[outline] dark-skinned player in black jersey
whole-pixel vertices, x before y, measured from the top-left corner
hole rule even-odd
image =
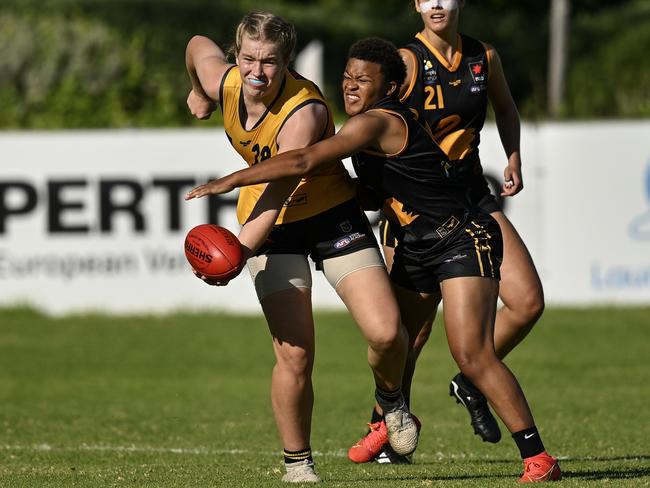
[[[494,47],[458,32],[459,15],[465,0],[413,0],[413,5],[422,18],[423,28],[400,52],[407,67],[407,76],[400,89],[400,100],[408,106],[417,110],[430,126],[435,139],[450,159],[459,160],[458,171],[464,179],[472,202],[480,207],[497,221],[501,230],[504,252],[499,293],[503,305],[497,312],[495,324],[495,347],[497,355],[502,359],[527,336],[544,310],[543,288],[532,259],[523,241],[491,193],[484,177],[479,156],[480,132],[484,124],[488,102],[493,108],[499,133],[507,159],[501,196],[515,196],[523,187],[521,168],[519,115],[508,86],[499,57]],[[460,372],[450,382],[449,393],[469,411],[472,429],[485,441],[495,443],[502,437],[499,427],[490,410],[486,398],[467,377]],[[417,359],[429,336],[441,295],[433,294],[427,299],[415,296],[409,306],[415,328],[410,330],[410,348],[402,384],[406,399],[410,403],[410,389]],[[383,448],[377,448],[385,437],[378,427],[382,410],[376,405],[372,412],[367,436],[357,442],[366,445],[365,457],[352,459],[357,462],[370,461],[400,463],[409,462],[408,458],[394,454],[386,441]],[[399,238],[400,226],[391,220],[390,215],[382,214],[380,220],[380,236],[388,269],[392,266],[395,243]]]
[[[546,452],[525,397],[515,377],[494,352],[494,324],[499,285],[499,269],[502,256],[501,234],[497,222],[468,198],[463,177],[457,173],[458,161],[450,159],[434,140],[427,124],[421,122],[415,112],[399,102],[398,91],[406,74],[404,64],[393,44],[378,37],[360,41],[351,47],[342,85],[346,112],[351,117],[335,135],[308,148],[289,151],[196,188],[189,193],[188,198],[228,192],[238,187],[311,174],[321,166],[351,155],[360,181],[384,202],[384,209],[400,225],[401,237],[396,247],[391,276],[403,319],[408,321],[408,298],[414,294],[426,297],[440,290],[444,304],[444,322],[450,350],[462,373],[482,391],[513,436],[524,461],[524,472],[521,482],[558,480],[561,476],[559,463]],[[247,222],[250,232],[256,231],[260,243],[271,229],[268,223]]]

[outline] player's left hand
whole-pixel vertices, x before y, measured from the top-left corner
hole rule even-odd
[[[524,188],[520,165],[513,165],[509,164],[504,171],[504,182],[502,186],[502,191],[500,195],[505,197],[509,196],[513,196],[520,192]]]
[[[235,186],[229,182],[230,179],[226,176],[209,182],[203,185],[196,187],[188,192],[185,197],[185,200],[189,200],[195,198],[199,198],[207,195],[227,193],[235,189]]]
[[[208,277],[198,272],[194,268],[192,271],[196,277],[200,279],[209,285],[214,286],[226,286],[233,279],[239,275],[244,267],[246,261],[244,259],[241,266],[238,269],[236,274],[227,279],[223,280],[217,280]]]

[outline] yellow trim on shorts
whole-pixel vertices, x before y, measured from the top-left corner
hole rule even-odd
[[[478,239],[472,231],[471,229],[467,228],[465,228],[466,233],[474,240],[474,244],[480,271],[481,275],[481,277],[485,277],[483,265],[480,252],[480,248],[479,244]]]
[[[490,274],[493,279],[495,276],[494,265],[491,256],[492,249],[489,243],[492,236],[486,231],[484,227],[480,225],[473,221],[470,223],[475,227],[484,231],[486,236],[486,244],[482,246],[479,242],[479,240],[471,229],[465,228],[466,232],[473,238],[479,264],[481,274],[482,278],[486,276],[481,256],[481,252],[485,251],[488,262],[490,266]]]

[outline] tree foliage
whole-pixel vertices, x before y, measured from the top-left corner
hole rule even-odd
[[[272,10],[295,23],[299,34],[299,49],[312,39],[321,39],[325,46],[325,90],[334,106],[339,107],[339,81],[349,44],[364,36],[379,35],[404,45],[421,27],[420,18],[408,0],[384,0],[381,4],[368,0],[321,0],[306,2],[299,0],[241,0],[237,2],[219,0],[3,0],[0,11],[0,128],[59,128],[88,127],[180,126],[194,123],[184,104],[189,85],[184,67],[184,49],[189,38],[196,33],[207,35],[226,48],[231,41],[237,24],[245,12],[254,9]],[[650,46],[650,4],[645,0],[573,0],[567,98],[563,108],[566,117],[650,117],[650,69],[643,63],[646,47]],[[494,45],[500,54],[515,99],[525,119],[545,117],[549,2],[485,0],[468,3],[461,17],[461,30]]]

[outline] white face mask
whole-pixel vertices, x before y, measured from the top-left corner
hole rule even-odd
[[[459,0],[429,0],[419,3],[420,12],[425,13],[435,8],[441,8],[448,11],[457,10],[459,7]]]

